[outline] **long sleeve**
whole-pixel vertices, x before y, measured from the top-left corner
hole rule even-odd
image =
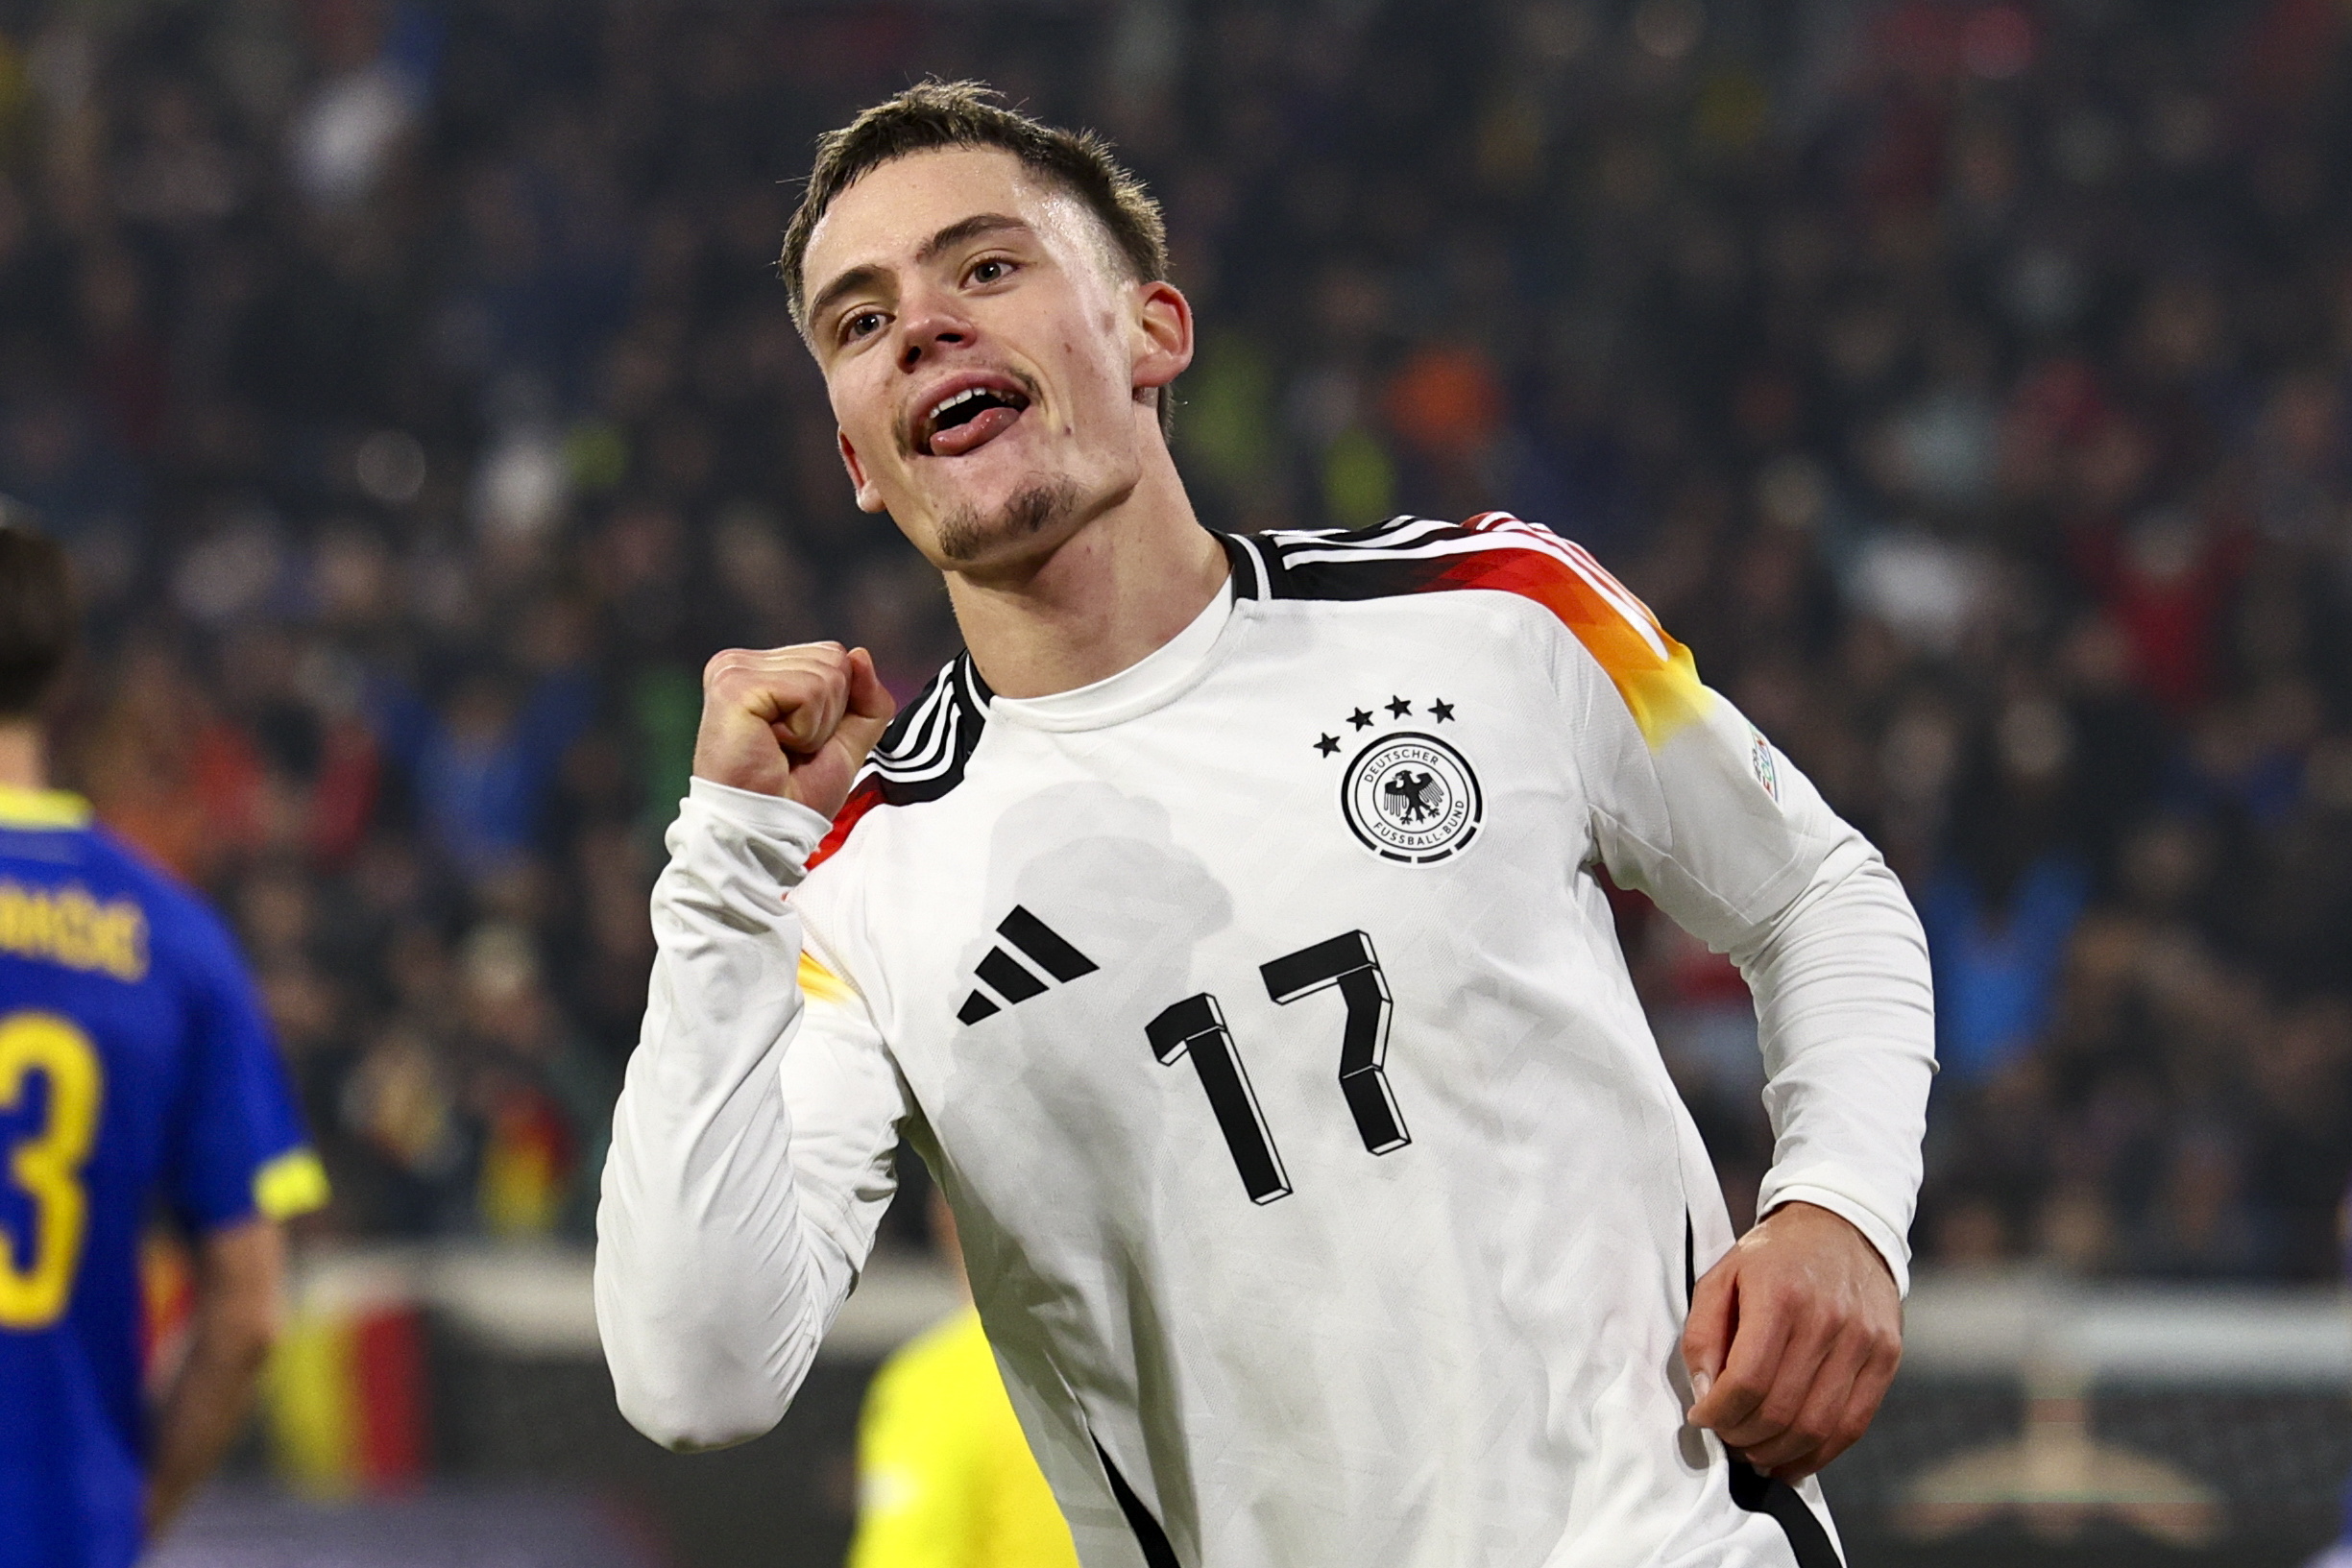
[[[1619,882],[1645,892],[1671,917],[1739,966],[1756,1000],[1767,1078],[1764,1100],[1776,1136],[1775,1161],[1759,1192],[1759,1213],[1790,1200],[1810,1201],[1846,1217],[1870,1240],[1907,1291],[1908,1233],[1921,1176],[1926,1098],[1934,1070],[1932,992],[1925,935],[1902,887],[1874,848],[1828,807],[1812,784],[1726,700],[1701,684],[1689,656],[1621,589],[1592,567],[1593,613],[1561,642],[1553,671],[1571,714],[1577,764],[1592,805],[1593,833],[1602,859]]]
[[[1853,1222],[1885,1258],[1900,1287],[1908,1289],[1908,1233],[1921,1176],[1927,1094],[1934,1071],[1932,1001],[1925,935],[1899,880],[1857,833],[1822,862],[1806,889],[1765,930],[1731,951],[1755,998],[1767,1077],[1764,1101],[1775,1134],[1775,1160],[1758,1192],[1758,1213],[1799,1199],[1828,1208]]]
[[[596,1317],[621,1411],[640,1431],[672,1448],[710,1448],[765,1433],[782,1417],[864,1260],[892,1190],[891,1162],[907,1102],[880,1036],[856,991],[805,944],[799,915],[788,899],[827,824],[800,805],[695,779],[666,841],[671,855],[651,900],[658,951],[640,1044],[628,1066],[602,1181],[594,1283]]]

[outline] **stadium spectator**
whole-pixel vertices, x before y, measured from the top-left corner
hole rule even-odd
[[[984,75],[1050,120],[1099,125],[1169,203],[1180,281],[1218,331],[1178,389],[1178,448],[1215,523],[1347,523],[1501,500],[1585,541],[1691,639],[1700,663],[1886,852],[1936,921],[1952,1068],[1938,1098],[1921,1236],[1926,1257],[2324,1278],[2307,1216],[2352,1166],[2351,1067],[2314,1023],[2352,998],[2352,94],[2344,13],[2295,0],[2088,8],[1978,0],[1740,8],[1680,0],[1493,0],[1331,8],[1169,0],[1044,13],[458,0],[292,9],[134,6],[29,12],[0,62],[0,473],[49,512],[88,587],[96,655],[63,755],[110,821],[241,911],[250,880],[303,881],[314,928],[270,985],[354,1232],[480,1227],[485,1112],[451,975],[485,921],[522,933],[561,1036],[611,1078],[632,1036],[648,848],[681,792],[701,658],[722,645],[851,635],[874,642],[902,695],[954,647],[954,630],[885,524],[856,513],[771,266],[809,138],[913,74]],[[1765,1163],[1735,1059],[1742,1014],[1655,924],[1628,926],[1677,1076],[1722,1106],[1707,1122],[1729,1182]],[[554,679],[566,716],[518,748],[534,686]],[[593,1159],[594,1114],[553,1097],[567,1146]],[[2199,1242],[2219,1215],[2251,1240],[2235,1251]],[[398,690],[421,724],[377,729]]]

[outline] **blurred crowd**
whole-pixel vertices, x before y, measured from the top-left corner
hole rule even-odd
[[[1178,451],[1207,521],[1243,529],[1508,508],[1581,539],[1642,593],[1723,688],[1886,850],[1928,919],[1939,979],[1941,1055],[1918,1248],[1928,1260],[2197,1276],[2327,1276],[2352,1152],[2352,200],[2347,12],[2332,0],[1306,0],[745,5],[677,0],[129,0],[87,6],[0,4],[0,482],[72,546],[94,638],[61,733],[62,769],[120,832],[221,901],[243,936],[338,1183],[328,1225],[350,1235],[580,1235],[652,953],[643,904],[691,757],[701,661],[720,646],[834,637],[869,645],[902,697],[957,645],[937,582],[887,525],[856,512],[772,264],[815,133],[918,75],[981,76],[1043,118],[1100,127],[1162,197],[1203,349],[1178,391]],[[1670,1061],[1741,1208],[1769,1156],[1752,1017],[1735,973],[1627,899],[1621,926]]]

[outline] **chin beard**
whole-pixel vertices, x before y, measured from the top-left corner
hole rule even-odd
[[[936,548],[945,560],[962,565],[978,561],[1001,544],[1031,537],[1067,519],[1078,508],[1080,498],[1077,484],[1066,478],[1052,482],[1037,481],[1014,493],[993,514],[984,515],[972,506],[961,508],[943,519],[938,529]]]

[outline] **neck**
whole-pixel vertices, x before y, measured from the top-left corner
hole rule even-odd
[[[1200,615],[1225,582],[1229,567],[1221,545],[1199,524],[1166,447],[1155,443],[1135,489],[1080,526],[1050,552],[1004,571],[982,576],[950,572],[947,581],[954,609],[972,657],[991,688],[1010,698],[1032,697],[1072,689],[1116,675],[1164,645]]]
[[[45,739],[40,722],[31,719],[0,719],[0,786],[36,790],[48,787]]]

